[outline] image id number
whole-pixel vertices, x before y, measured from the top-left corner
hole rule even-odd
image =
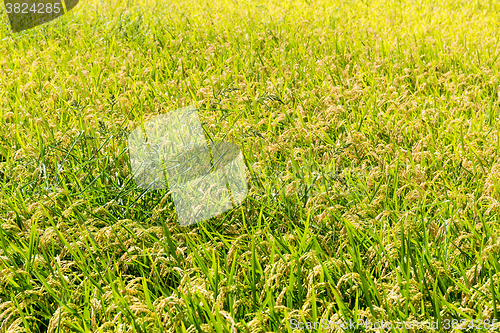
[[[488,319],[483,320],[477,319],[473,320],[469,320],[461,319],[463,320],[453,319],[454,320],[445,319],[442,325],[444,329],[453,329],[464,330],[469,329],[476,330],[480,330],[484,329],[489,330],[495,330],[499,328],[499,324],[497,319],[490,320]]]
[[[8,14],[13,13],[17,14],[21,13],[25,14],[32,13],[42,14],[49,13],[47,14],[56,13],[61,13],[61,3],[44,3],[32,4],[31,6],[27,3],[6,3],[6,8]]]

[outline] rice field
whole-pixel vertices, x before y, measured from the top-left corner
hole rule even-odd
[[[314,326],[335,322],[438,322],[440,327],[393,327],[385,332],[490,332],[500,328],[500,217],[500,90],[499,83],[500,1],[430,0],[397,0],[197,1],[81,1],[72,11],[45,25],[12,34],[2,5],[0,43],[0,332],[253,332],[383,332],[375,327]],[[207,138],[213,142],[231,141],[243,150],[249,193],[240,206],[209,220],[181,228],[169,189],[146,190],[136,187],[131,173],[127,141],[128,134],[156,116],[195,104]]]

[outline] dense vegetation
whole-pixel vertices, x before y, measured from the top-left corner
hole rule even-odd
[[[496,1],[386,1],[197,1],[117,2],[88,0],[53,22],[14,35],[4,23],[0,29],[0,332],[292,332],[290,321],[317,322],[321,320],[428,321],[451,319],[500,319],[499,205],[500,183],[499,72],[500,4]],[[131,176],[127,151],[127,133],[160,114],[194,103],[210,139],[236,142],[244,153],[250,192],[241,206],[216,218],[185,228],[178,226],[174,205],[167,190],[144,191],[136,187]]]

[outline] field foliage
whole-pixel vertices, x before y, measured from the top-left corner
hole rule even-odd
[[[308,322],[364,319],[374,321],[469,319],[500,319],[499,205],[500,185],[499,71],[500,5],[497,1],[442,0],[306,1],[89,1],[83,1],[71,12],[45,25],[13,35],[8,29],[5,12],[0,39],[0,332],[291,332],[290,319]],[[146,191],[136,187],[131,176],[127,150],[127,134],[159,114],[192,104],[196,105],[204,128],[211,141],[235,141],[242,149],[248,169],[249,194],[241,206],[216,218],[185,228],[178,226],[174,205],[167,190]]]

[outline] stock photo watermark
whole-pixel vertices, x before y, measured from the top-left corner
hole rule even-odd
[[[239,205],[247,195],[248,189],[245,173],[246,169],[242,152],[236,144],[225,142],[207,143],[195,106],[188,106],[159,116],[147,122],[130,133],[128,141],[130,160],[135,183],[138,187],[146,189],[169,189],[173,198],[180,226],[186,226],[209,219],[233,208]]]
[[[79,2],[79,0],[4,0],[5,7],[9,20],[10,25],[13,32],[20,32],[51,21],[63,15],[75,7]]]
[[[292,318],[289,323],[291,329],[298,330],[317,330],[340,329],[346,330],[359,329],[363,329],[369,331],[399,329],[420,329],[437,330],[441,329],[468,330],[497,330],[500,326],[498,319],[451,319],[447,319],[432,321],[372,321],[363,319],[344,321],[336,321],[325,319],[313,322],[301,321]]]

